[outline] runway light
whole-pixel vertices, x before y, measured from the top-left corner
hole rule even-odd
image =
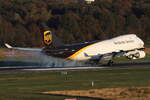
[[[62,75],[66,75],[69,74],[65,71],[61,72]]]
[[[91,84],[92,88],[94,85],[94,81],[92,81]]]

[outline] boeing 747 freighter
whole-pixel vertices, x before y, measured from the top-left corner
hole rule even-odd
[[[144,42],[138,37],[134,34],[123,35],[115,37],[111,39],[100,41],[87,42],[75,44],[65,44],[60,41],[52,31],[48,30],[46,30],[43,34],[44,41],[45,45],[46,45],[44,49],[35,49],[27,48],[13,47],[5,43],[6,47],[13,49],[22,50],[32,51],[39,52],[43,53],[49,56],[57,57],[67,59],[79,61],[91,61],[97,63],[106,62],[110,65],[114,62],[111,60],[115,57],[120,56],[125,56],[129,59],[137,59],[144,58],[146,54],[145,55],[144,48]]]

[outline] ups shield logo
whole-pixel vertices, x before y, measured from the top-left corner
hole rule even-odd
[[[52,42],[52,32],[50,31],[45,31],[44,34],[44,42],[46,45],[50,45]]]

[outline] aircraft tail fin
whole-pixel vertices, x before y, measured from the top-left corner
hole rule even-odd
[[[51,30],[48,30],[44,31],[43,35],[44,33],[43,38],[44,38],[43,41],[44,39],[44,44],[48,47],[57,47],[64,46],[64,45],[61,41],[55,34],[55,32],[54,34]]]

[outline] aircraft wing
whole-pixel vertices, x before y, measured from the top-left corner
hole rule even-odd
[[[124,50],[121,51],[109,53],[101,54],[93,55],[89,55],[85,53],[84,55],[88,57],[91,57],[91,59],[99,59],[99,61],[108,61],[113,59],[114,57],[125,56],[129,59],[135,59],[144,58],[145,57],[145,53],[142,49],[144,48],[141,48],[137,50],[132,50],[122,51]]]
[[[25,51],[40,52],[42,51],[42,49],[32,48],[25,48],[17,47],[13,47],[6,43],[5,42],[5,46],[10,49],[20,50]]]
[[[103,54],[91,55],[87,55],[89,54],[84,53],[85,56],[90,57],[92,58],[90,59],[96,59],[108,61],[114,58],[114,57],[121,56],[125,55],[127,53],[124,51],[118,51],[120,52],[115,52]]]

